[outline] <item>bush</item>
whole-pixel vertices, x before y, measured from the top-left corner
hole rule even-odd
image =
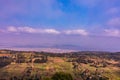
[[[51,80],[53,79],[47,77],[42,80]]]
[[[98,80],[108,80],[110,79],[106,77],[102,77]]]
[[[62,72],[58,72],[56,73],[52,76],[52,80],[73,80],[73,78],[71,74]]]

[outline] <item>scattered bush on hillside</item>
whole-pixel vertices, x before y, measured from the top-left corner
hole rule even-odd
[[[52,76],[52,80],[73,80],[73,78],[71,74],[62,72],[58,72],[56,73]]]

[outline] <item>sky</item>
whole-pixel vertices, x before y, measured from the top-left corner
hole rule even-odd
[[[79,50],[106,51],[120,51],[120,0],[0,0],[0,48],[13,47],[26,47],[37,48],[41,47],[48,48],[60,48],[74,50]]]

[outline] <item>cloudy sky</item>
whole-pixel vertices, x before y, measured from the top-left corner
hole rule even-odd
[[[0,48],[9,47],[33,47],[31,48],[38,47],[36,48],[43,47],[59,48],[83,50],[112,51],[120,51],[120,1],[118,0],[0,0]]]

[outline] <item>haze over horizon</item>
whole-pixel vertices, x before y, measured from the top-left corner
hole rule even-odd
[[[5,48],[52,48],[67,49],[71,50],[102,51],[120,51],[120,1],[118,0],[21,0],[23,1],[17,0],[0,0],[0,49]]]

